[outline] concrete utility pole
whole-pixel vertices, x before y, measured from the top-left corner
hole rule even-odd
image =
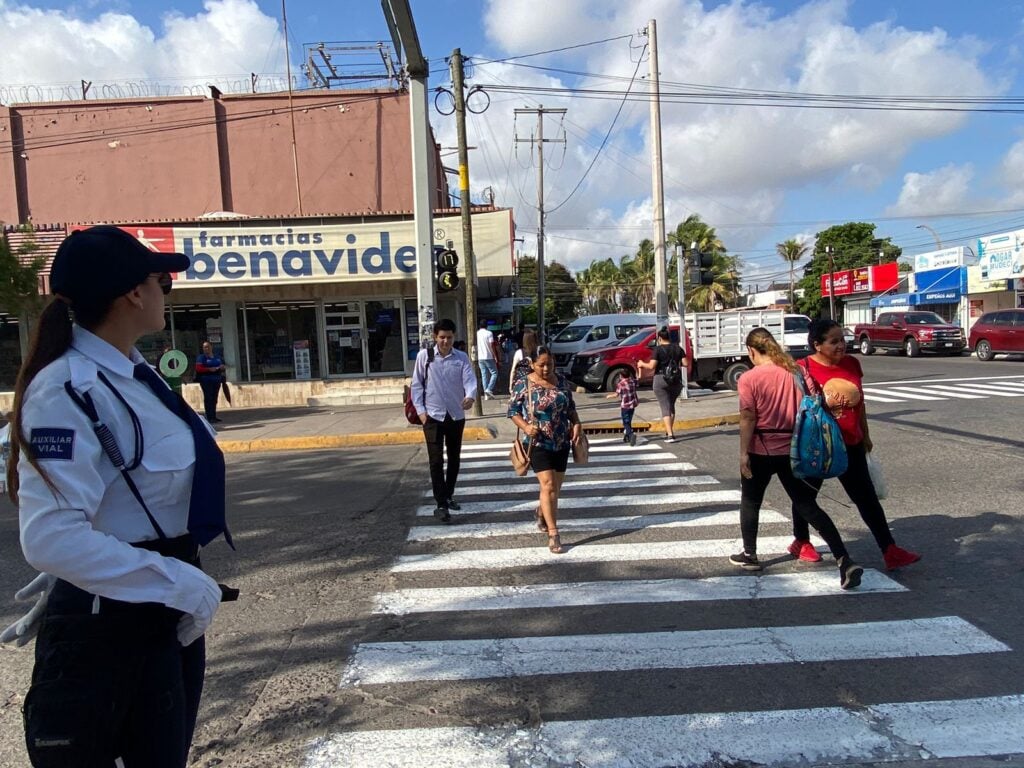
[[[557,114],[564,115],[568,109],[560,108],[552,108],[546,109],[541,105],[537,108],[530,108],[514,109],[515,114],[536,114],[538,119],[538,133],[536,138],[524,139],[515,138],[516,143],[527,142],[532,144],[536,141],[538,148],[538,243],[537,247],[538,313],[538,337],[541,343],[546,343],[545,330],[545,311],[544,307],[545,295],[544,242],[544,227],[545,223],[543,174],[544,170],[543,153],[544,142],[564,143],[566,139],[544,139],[543,132],[543,122],[545,114]]]
[[[676,243],[675,248],[677,263],[678,312],[680,319],[680,328],[679,333],[680,345],[685,353],[686,325],[685,284],[685,272],[684,249],[682,244]],[[680,395],[683,400],[688,399],[688,373],[684,373],[684,385],[681,390]],[[690,247],[690,253],[696,251],[697,243],[693,241]],[[693,351],[691,348],[691,356]]]
[[[662,152],[660,102],[660,83],[659,78],[656,21],[651,19],[646,30],[649,43],[649,70],[651,97],[650,113],[652,164],[652,197],[655,255],[654,260],[655,306],[658,329],[668,325],[667,269],[666,264],[664,198],[664,190],[662,174]]]
[[[380,0],[396,52],[404,53],[405,67],[410,83],[410,130],[411,138],[416,248],[418,323],[420,348],[425,348],[432,342],[436,313],[436,303],[433,258],[433,233],[431,193],[430,158],[434,150],[428,120],[427,81],[430,67],[422,52],[408,0]]]
[[[470,204],[468,157],[466,126],[463,59],[460,48],[455,48],[452,53],[450,63],[453,85],[458,147],[460,204],[463,240],[463,252],[462,259],[465,277],[465,303],[468,353],[477,379],[477,396],[472,410],[473,416],[482,416],[482,378],[478,363],[477,334],[475,262]]]
[[[825,252],[828,258],[829,264],[829,278],[828,282],[829,288],[830,319],[836,319],[835,307],[834,280],[835,269],[834,262],[834,248],[831,246],[825,246]]]

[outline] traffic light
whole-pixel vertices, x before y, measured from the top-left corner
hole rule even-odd
[[[448,292],[456,289],[459,284],[459,278],[456,271],[459,259],[457,253],[450,248],[434,245],[434,258],[437,277],[436,284],[438,292]]]
[[[697,250],[692,250],[689,254],[689,282],[693,285],[711,285],[714,281],[713,271],[712,270],[714,257],[712,253],[704,253]]]

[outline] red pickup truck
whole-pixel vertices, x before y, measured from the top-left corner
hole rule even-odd
[[[854,329],[856,344],[863,355],[871,355],[875,349],[900,349],[909,357],[918,357],[923,350],[941,354],[960,355],[967,343],[962,328],[946,321],[934,312],[918,311],[893,311],[881,313],[873,324],[857,324]]]
[[[569,373],[569,379],[591,391],[614,391],[626,367],[636,371],[638,361],[649,361],[657,342],[654,326],[637,331],[617,345],[601,349],[585,351],[573,356]],[[638,378],[638,383],[649,384],[653,378],[653,373],[645,368]],[[671,325],[670,329],[671,339],[678,344],[679,338],[679,325]],[[688,353],[688,374],[692,376],[692,361]],[[690,350],[689,338],[687,337],[686,352]]]

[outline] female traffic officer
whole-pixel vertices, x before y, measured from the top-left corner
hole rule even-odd
[[[224,462],[210,431],[191,409],[163,383],[134,347],[139,337],[164,328],[164,304],[173,273],[185,270],[190,262],[185,255],[153,252],[117,227],[99,226],[71,233],[59,247],[50,273],[55,298],[42,313],[16,387],[8,477],[10,494],[19,507],[21,542],[26,560],[53,580],[37,635],[32,683],[24,704],[27,749],[33,766],[112,766],[119,756],[126,768],[179,768],[186,763],[205,672],[204,634],[223,596],[220,586],[200,569],[198,548],[224,532]]]

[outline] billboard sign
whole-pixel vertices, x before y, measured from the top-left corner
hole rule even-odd
[[[963,247],[955,247],[919,254],[914,257],[914,272],[921,272],[944,268],[966,265],[966,255],[967,249]]]
[[[871,283],[870,278],[870,269],[867,267],[859,267],[852,270],[852,292],[856,293],[869,291]]]
[[[1024,254],[1021,249],[1024,242],[1024,229],[978,239],[978,255],[982,281],[1013,279],[1019,277],[1024,270]]]
[[[899,275],[898,266],[894,261],[886,264],[858,268],[837,272],[832,274],[835,284],[835,296],[871,291],[877,292],[890,290],[899,284]],[[830,295],[830,275],[824,273],[821,277],[821,295],[826,297]]]
[[[999,292],[1011,289],[1010,281],[1006,280],[982,280],[981,275],[981,269],[980,265],[975,265],[967,268],[967,280],[968,294],[972,295],[982,293]]]
[[[900,282],[898,265],[895,261],[883,264],[869,267],[870,273],[870,290],[877,292],[888,291],[896,287]]]

